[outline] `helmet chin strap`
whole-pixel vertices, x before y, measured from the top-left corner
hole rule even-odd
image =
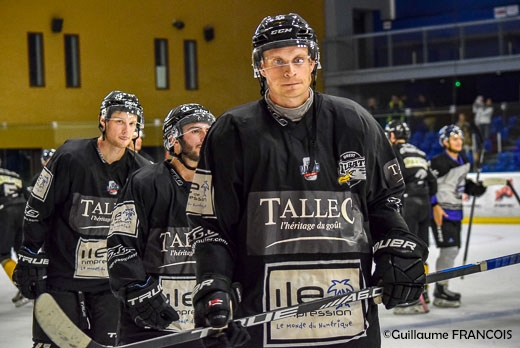
[[[189,166],[182,158],[182,152],[179,154],[175,154],[174,152],[173,156],[177,158],[188,170],[195,171],[196,169],[196,167]]]

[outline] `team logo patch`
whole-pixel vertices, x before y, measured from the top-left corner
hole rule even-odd
[[[41,201],[45,201],[46,198],[53,179],[53,174],[48,168],[44,167],[33,188],[31,194],[33,196]]]
[[[121,234],[128,235],[134,237],[137,235],[137,215],[135,205],[131,202],[125,202],[116,206],[112,214],[112,219],[109,230],[109,235],[114,234]]]
[[[304,159],[303,157],[303,163],[300,167],[300,172],[307,181],[313,181],[317,180],[317,177],[320,170],[320,166],[318,162],[314,161],[314,164],[311,171],[310,166],[310,159],[309,157],[305,157]]]
[[[338,181],[341,185],[346,184],[352,187],[356,185],[362,181],[366,180],[366,174],[365,157],[353,151],[349,151],[342,154],[340,157],[338,164]]]
[[[115,181],[111,180],[110,180],[107,187],[107,192],[111,195],[117,195],[120,187],[119,186]]]

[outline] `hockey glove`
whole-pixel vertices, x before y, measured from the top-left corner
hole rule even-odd
[[[17,254],[18,262],[13,274],[13,281],[23,296],[29,299],[36,299],[38,296],[46,291],[47,268],[49,261],[45,253],[35,253],[23,245]]]
[[[230,280],[223,276],[213,274],[206,278],[195,286],[192,294],[195,311],[194,318],[196,327],[212,327],[216,329],[224,329],[218,331],[214,335],[204,338],[202,343],[207,347],[217,346],[222,347],[239,347],[249,340],[250,336],[246,329],[241,324],[233,323],[233,308],[237,308],[241,300],[241,293],[240,284],[236,283],[230,284]]]
[[[465,193],[478,197],[482,196],[486,191],[486,187],[483,185],[482,181],[480,181],[476,183],[468,179],[466,179]]]
[[[391,238],[382,240],[374,245],[374,259],[376,266],[372,279],[374,284],[383,287],[383,292],[382,301],[388,310],[399,304],[409,303],[418,300],[423,291],[426,279],[424,272],[424,262],[426,261],[428,253],[427,248],[423,242],[414,238],[412,242],[408,236],[404,238]]]
[[[148,327],[156,329],[164,329],[170,325],[173,321],[179,320],[179,316],[175,310],[168,302],[158,281],[149,277],[144,285],[134,285],[128,288],[126,294],[125,306],[135,323],[139,326],[144,327]]]

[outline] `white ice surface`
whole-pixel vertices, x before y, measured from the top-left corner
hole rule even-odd
[[[520,347],[520,275],[520,264],[471,275],[450,281],[450,289],[462,293],[462,304],[460,308],[454,309],[437,308],[431,305],[429,314],[401,316],[394,315],[392,310],[386,310],[380,305],[382,348],[425,347],[508,347],[515,348]],[[15,288],[10,282],[4,272],[0,269],[0,348],[31,348],[32,303],[20,308],[15,308],[11,301],[16,292]],[[498,225],[480,224],[472,227],[470,248],[467,261],[468,263],[520,252],[520,225]],[[430,271],[435,271],[435,260],[439,251],[432,245],[429,259]],[[492,335],[505,335],[509,339],[484,339],[476,337],[477,332]],[[408,339],[412,336],[429,335],[440,337],[448,336],[446,339]],[[394,337],[401,335],[402,338],[384,338],[386,331],[393,332]],[[462,264],[463,248],[457,257],[457,265]],[[463,225],[463,247],[465,243],[467,225]],[[466,333],[466,338],[459,338],[462,333]],[[430,298],[434,289],[430,286]]]

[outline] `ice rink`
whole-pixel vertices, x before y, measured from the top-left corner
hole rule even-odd
[[[517,264],[452,280],[449,289],[462,293],[462,304],[460,308],[454,309],[437,308],[431,305],[429,314],[398,316],[380,306],[382,348],[399,347],[516,347],[520,347],[520,264]],[[0,348],[28,348],[32,346],[31,337],[32,303],[17,309],[10,301],[17,291],[2,270],[0,276]],[[520,225],[496,225],[483,224],[473,225],[467,263],[474,262],[520,252]],[[435,260],[438,253],[436,247],[431,247],[429,261],[431,272],[435,271]],[[465,243],[467,225],[463,225],[463,246]],[[463,248],[458,257],[458,265],[462,263]],[[434,289],[430,288],[430,298]]]

